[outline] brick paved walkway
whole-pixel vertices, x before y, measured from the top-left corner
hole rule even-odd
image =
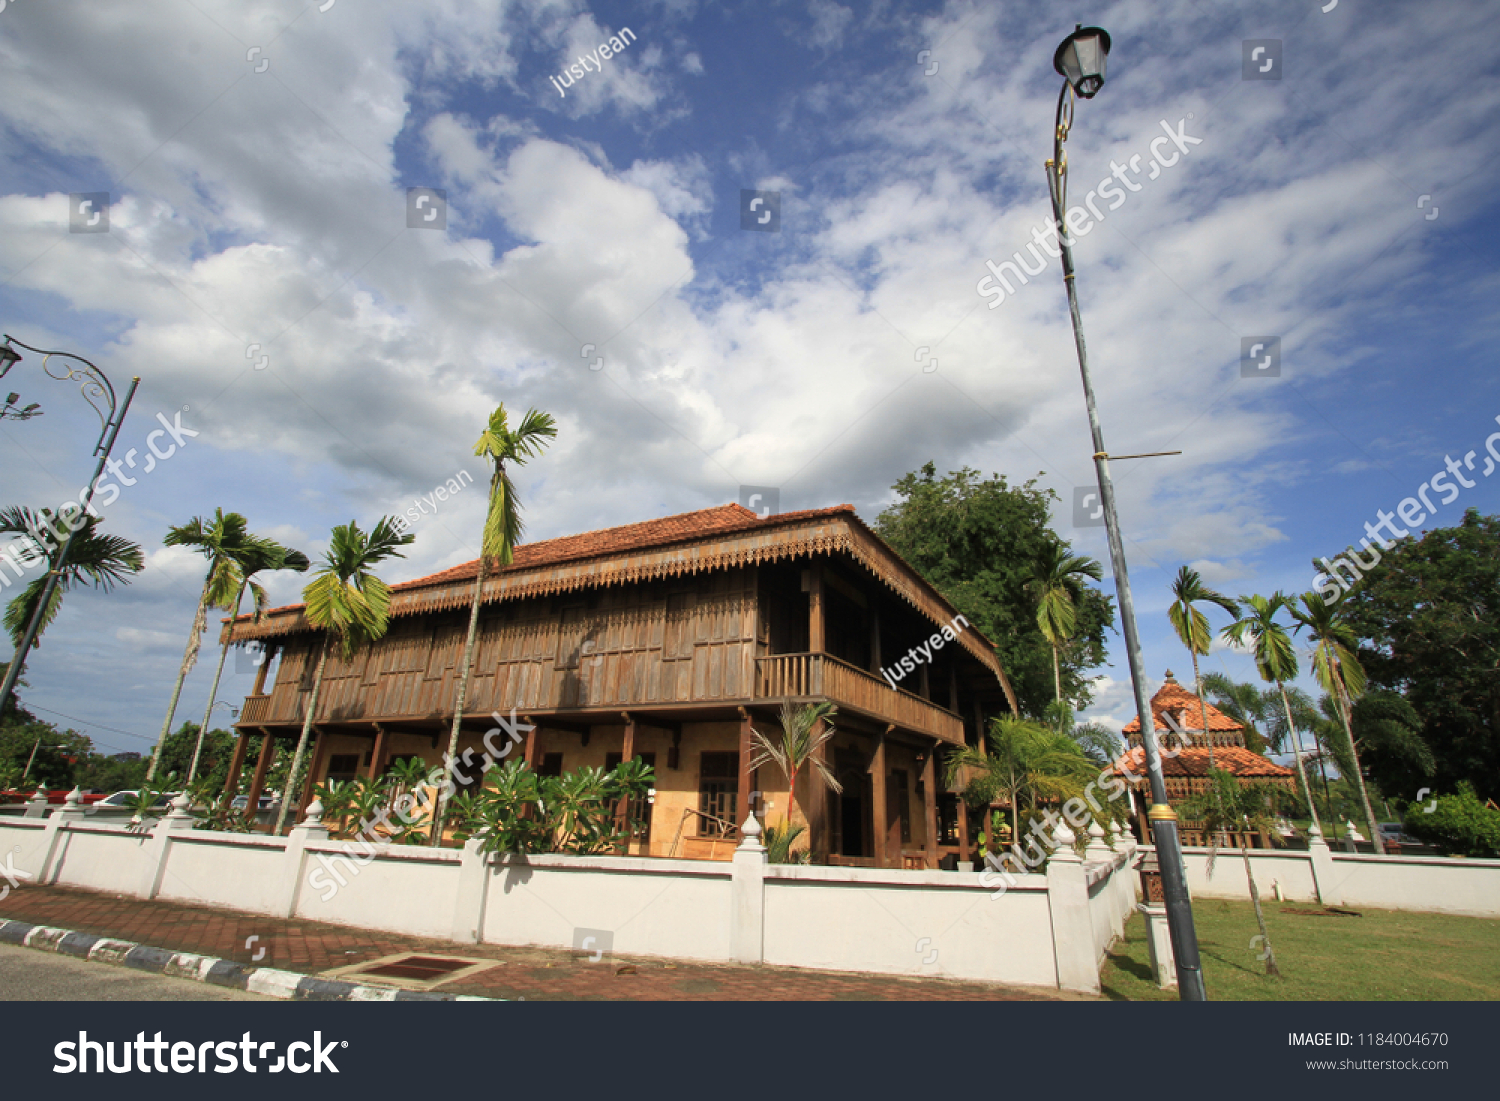
[[[442,992],[524,1000],[674,1000],[753,1001],[1074,1000],[1056,991],[939,979],[911,979],[886,976],[616,956],[593,963],[582,953],[564,950],[467,945],[302,920],[289,920],[178,903],[147,901],[69,888],[26,886],[0,902],[0,917],[119,938],[174,951],[185,951],[312,974],[406,952],[495,960],[493,968],[433,988]],[[266,951],[258,962],[251,959],[263,947]]]

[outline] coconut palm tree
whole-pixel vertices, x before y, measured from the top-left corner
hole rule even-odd
[[[836,705],[826,700],[797,707],[787,700],[782,703],[779,716],[779,731],[773,735],[756,730],[751,738],[757,754],[749,764],[752,771],[768,763],[775,763],[788,781],[788,804],[781,830],[791,830],[795,798],[795,784],[798,773],[811,762],[814,777],[835,793],[842,793],[842,787],[819,750],[834,736],[835,730],[832,721],[837,713]],[[808,795],[815,797],[815,781]],[[786,843],[796,839],[792,834]]]
[[[188,546],[206,558],[208,565],[189,637],[166,713],[163,726],[149,763],[146,778],[148,783],[155,778],[163,743],[170,731],[185,679],[196,663],[210,608],[229,609],[232,597],[241,586],[242,578],[235,556],[245,548],[250,538],[245,518],[241,514],[216,509],[213,521],[195,517],[186,524],[171,528],[163,540],[164,546]]]
[[[391,557],[405,557],[397,548],[414,542],[413,534],[401,534],[393,517],[382,517],[367,536],[354,521],[335,527],[319,574],[303,589],[307,622],[325,632],[299,742],[290,768],[274,831],[279,834],[299,783],[329,652],[337,643],[342,658],[349,662],[360,647],[383,637],[387,630],[391,598],[389,586],[373,573],[373,567]]]
[[[304,572],[310,567],[310,560],[300,551],[284,547],[272,540],[252,535],[240,550],[233,552],[241,581],[234,598],[230,619],[231,629],[224,632],[220,658],[214,677],[186,782],[190,786],[195,777],[204,737],[209,728],[217,691],[229,649],[233,623],[237,618],[243,595],[248,586],[253,598],[253,622],[259,622],[268,600],[266,590],[253,579],[255,574],[267,571],[287,569]]]
[[[86,516],[78,530],[69,533],[67,541],[71,548],[61,576],[40,622],[34,645],[40,646],[40,635],[57,615],[65,593],[87,582],[107,593],[117,584],[128,584],[144,567],[143,551],[139,545],[118,536],[99,534],[99,517]],[[0,536],[8,535],[24,537],[29,557],[45,557],[49,568],[23,588],[6,606],[4,624],[14,646],[18,647],[40,603],[50,570],[54,568],[61,551],[60,545],[40,535],[52,514],[44,510],[40,516],[28,508],[14,506],[0,510]]]
[[[1298,775],[1307,798],[1312,825],[1321,831],[1304,765],[1300,738],[1285,684],[1298,676],[1298,662],[1290,631],[1278,621],[1279,612],[1291,610],[1291,601],[1285,593],[1277,591],[1268,598],[1257,594],[1240,598],[1250,611],[1223,630],[1223,637],[1250,649],[1262,679],[1275,685],[1280,695],[1286,719],[1285,733],[1290,738]]]
[[[1208,751],[1209,769],[1215,768],[1212,734],[1209,730],[1199,666],[1199,656],[1209,654],[1212,637],[1207,617],[1197,604],[1213,604],[1236,618],[1239,614],[1238,604],[1230,598],[1204,585],[1198,572],[1182,565],[1171,587],[1174,600],[1168,611],[1169,619],[1180,640],[1190,651],[1194,673],[1195,693],[1199,696],[1201,726]]]
[[[1254,684],[1238,682],[1222,672],[1210,671],[1202,676],[1202,686],[1205,694],[1219,711],[1244,728],[1246,747],[1255,753],[1264,753],[1267,745],[1261,726],[1266,721],[1268,708],[1274,707],[1274,694],[1268,690],[1264,692]]]
[[[1053,651],[1055,700],[1062,701],[1060,674],[1060,650],[1073,636],[1076,630],[1076,600],[1082,588],[1082,578],[1089,577],[1096,581],[1102,581],[1102,565],[1094,559],[1070,554],[1068,548],[1061,544],[1050,544],[1042,550],[1032,567],[1027,585],[1038,602],[1037,624]]]
[[[1292,608],[1291,613],[1300,625],[1307,628],[1314,646],[1312,661],[1314,675],[1318,682],[1331,696],[1347,740],[1351,769],[1364,810],[1372,844],[1376,852],[1384,855],[1384,848],[1361,768],[1351,722],[1351,701],[1363,695],[1366,685],[1366,675],[1355,654],[1358,639],[1339,607],[1326,601],[1318,592],[1308,592],[1301,595],[1302,610]]]
[[[481,549],[471,601],[470,616],[446,758],[449,769],[457,754],[459,734],[464,713],[477,638],[477,629],[483,589],[489,561],[492,557],[498,566],[509,565],[523,530],[517,493],[506,468],[507,463],[520,467],[541,452],[545,440],[554,439],[558,430],[551,414],[530,409],[515,430],[509,429],[507,413],[503,403],[492,412],[487,426],[475,446],[474,455],[488,458],[493,464]],[[443,812],[448,799],[443,798],[433,821],[432,844],[437,845],[441,841]]]

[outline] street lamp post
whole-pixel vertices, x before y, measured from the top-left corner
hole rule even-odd
[[[79,501],[80,512],[86,514],[124,419],[138,387],[139,377],[133,377],[123,402],[119,405],[113,386],[103,372],[87,360],[70,353],[33,348],[5,334],[0,349],[0,379],[22,358],[13,348],[13,344],[42,356],[42,369],[50,377],[59,381],[79,382],[81,394],[101,419],[101,432],[93,451],[98,460],[94,473]],[[12,658],[0,691],[0,712],[4,709],[42,622],[44,614],[62,577],[71,549],[72,524],[64,522],[56,561],[50,570],[41,598],[28,623],[25,633]],[[64,362],[60,367],[61,373],[55,373],[49,364],[54,357],[77,363]],[[95,402],[97,398],[107,402],[107,411]]]
[[[1046,162],[1049,190],[1092,438],[1100,494],[1136,706],[1140,720],[1152,805],[1148,814],[1159,864],[1181,1000],[1204,1001],[1206,996],[1175,814],[1167,801],[1153,717],[1143,678],[1139,643],[1125,557],[1102,430],[1090,376],[1075,281],[1070,232],[1066,222],[1067,164],[1064,147],[1072,121],[1075,95],[1090,100],[1103,86],[1111,38],[1103,29],[1079,25],[1057,49],[1053,66],[1064,79],[1056,114],[1053,158]]]

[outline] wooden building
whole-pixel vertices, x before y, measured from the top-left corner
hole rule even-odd
[[[942,758],[949,747],[977,743],[990,715],[1014,710],[1014,696],[992,645],[868,527],[849,505],[763,517],[737,505],[724,506],[518,547],[512,564],[487,576],[460,746],[478,755],[493,712],[516,715],[537,727],[524,740],[524,757],[538,772],[554,773],[641,756],[656,768],[656,799],[639,810],[641,829],[633,854],[727,859],[749,808],[773,824],[786,815],[786,782],[774,765],[750,769],[752,729],[771,731],[782,700],[837,703],[836,735],[824,748],[844,792],[808,791],[810,768],[798,777],[797,820],[806,820],[815,860],[875,866],[936,866],[944,855],[967,856],[966,814],[954,794],[942,790]],[[308,788],[329,778],[377,777],[402,757],[440,766],[446,750],[477,563],[473,562],[394,587],[389,633],[346,663],[331,654],[319,700]],[[275,741],[299,737],[322,635],[296,605],[270,610],[258,625],[243,616],[231,626],[234,643],[259,640],[280,657],[272,686],[263,671],[241,712],[230,786],[235,786],[254,739],[260,742],[250,804],[259,795]],[[917,655],[905,675],[893,668],[903,655]]]
[[[1272,784],[1296,791],[1296,779],[1294,771],[1276,764],[1246,746],[1244,726],[1212,705],[1206,704],[1207,728],[1205,732],[1200,698],[1177,683],[1170,669],[1161,688],[1153,695],[1151,703],[1168,802],[1175,806],[1208,789],[1210,764],[1209,745],[1213,747],[1213,766],[1231,773],[1239,784]],[[1140,720],[1135,718],[1121,729],[1129,747],[1116,768],[1141,778],[1131,786],[1148,795]],[[1202,831],[1186,821],[1181,827],[1184,844],[1203,844]],[[1140,821],[1141,837],[1151,837],[1146,821]],[[1149,798],[1141,799],[1142,808],[1149,804]],[[1268,843],[1261,837],[1262,848]]]

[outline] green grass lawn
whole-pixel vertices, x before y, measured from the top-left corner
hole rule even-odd
[[[1283,978],[1269,978],[1250,941],[1259,933],[1250,902],[1199,899],[1192,903],[1207,991],[1211,1000],[1500,1000],[1500,920],[1379,910],[1359,910],[1360,917],[1284,913],[1288,910],[1319,910],[1317,903],[1282,903],[1263,899],[1266,922]],[[1143,916],[1137,912],[1127,925],[1125,939],[1111,949],[1101,975],[1104,997],[1125,1000],[1174,1000],[1178,993],[1158,989],[1151,977]]]

